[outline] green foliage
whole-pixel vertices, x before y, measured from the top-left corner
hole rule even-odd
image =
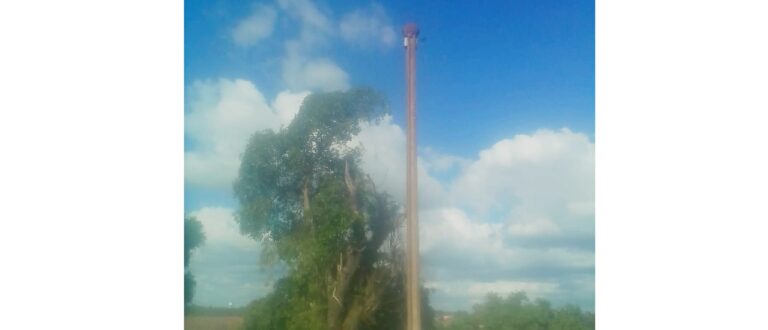
[[[287,266],[288,275],[276,283],[273,293],[250,304],[247,309],[245,323],[247,329],[399,329],[404,324],[403,263],[402,245],[396,230],[403,220],[398,207],[387,194],[376,190],[375,185],[361,169],[359,162],[361,150],[349,146],[350,139],[360,131],[360,121],[375,121],[386,111],[385,102],[379,94],[369,89],[353,89],[346,92],[312,94],[305,99],[299,112],[290,125],[277,132],[269,131],[255,132],[243,153],[239,175],[233,186],[240,205],[237,217],[242,232],[264,243],[262,262]],[[432,311],[425,302],[425,311]]]
[[[243,155],[239,175],[234,185],[235,193],[240,202],[239,220],[243,232],[257,239],[268,233],[273,240],[279,240],[286,236],[294,235],[303,218],[302,196],[301,189],[306,183],[315,189],[324,182],[343,179],[343,169],[346,161],[351,161],[354,167],[360,151],[344,147],[346,142],[359,131],[359,121],[375,119],[383,113],[385,101],[379,94],[367,89],[355,89],[351,91],[308,95],[300,111],[288,127],[275,134],[272,130],[259,131],[252,136]]]
[[[594,314],[590,312],[584,312],[577,306],[565,306],[561,308],[552,308],[549,302],[539,299],[532,303],[523,292],[509,294],[505,299],[495,294],[488,295],[484,303],[475,305],[472,313],[460,312],[449,314],[450,320],[438,322],[438,329],[463,330],[467,329],[512,330],[585,330],[595,328]]]
[[[186,268],[189,264],[190,255],[192,250],[204,244],[205,240],[205,236],[203,230],[201,222],[194,217],[184,217],[184,265]]]
[[[272,294],[254,301],[246,307],[245,324],[245,329],[325,329],[325,321],[317,303],[312,298],[306,295],[308,281],[289,276],[278,281]]]
[[[287,277],[282,279],[276,284],[274,293],[250,303],[245,309],[245,329],[327,329],[325,319],[321,317],[323,310],[321,305],[311,302],[312,299],[306,296],[305,288],[292,277]],[[379,310],[370,322],[364,324],[360,329],[377,330],[390,330],[403,329],[405,322],[404,313],[405,303],[403,285],[398,285],[394,282],[389,285],[380,301],[387,307]],[[428,294],[427,290],[422,290],[422,329],[427,330],[437,329],[435,323],[435,312],[429,304]],[[405,280],[402,276],[397,280]]]
[[[185,305],[190,304],[194,295],[194,291],[196,284],[194,277],[189,270],[185,270],[184,277],[184,291]]]
[[[189,264],[190,255],[192,250],[202,245],[205,241],[205,237],[201,223],[195,217],[184,217],[184,262],[185,272],[184,277],[185,299],[185,304],[189,304],[192,300],[194,293],[194,288],[196,283],[192,274],[186,269]]]

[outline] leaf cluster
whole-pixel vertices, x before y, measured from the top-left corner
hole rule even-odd
[[[266,130],[255,133],[250,139],[242,158],[238,177],[234,184],[235,194],[241,204],[237,218],[244,233],[258,239],[266,238],[275,241],[300,233],[305,219],[304,194],[303,189],[308,189],[307,194],[316,198],[315,194],[330,195],[338,190],[338,184],[343,181],[345,164],[352,166],[351,171],[360,173],[358,165],[360,149],[347,146],[351,138],[360,131],[360,122],[374,120],[386,112],[384,98],[370,89],[354,89],[347,92],[312,94],[306,97],[299,112],[290,125],[277,132]],[[347,214],[339,214],[342,218],[337,226],[342,226],[354,220]],[[290,259],[295,251],[280,250],[285,259]],[[333,197],[326,197],[324,203],[328,204]],[[327,207],[322,211],[331,211]]]

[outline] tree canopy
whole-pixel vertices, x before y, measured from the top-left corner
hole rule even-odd
[[[374,181],[360,169],[360,147],[351,147],[349,142],[360,130],[360,121],[375,121],[386,112],[386,103],[381,95],[371,89],[353,89],[346,92],[312,94],[306,97],[298,113],[290,125],[276,132],[269,130],[257,132],[251,137],[243,154],[239,174],[234,184],[234,190],[240,205],[237,218],[242,232],[264,243],[262,260],[287,266],[288,274],[275,285],[273,293],[251,304],[246,322],[248,329],[390,329],[402,327],[404,309],[403,250],[398,231],[403,219],[400,207],[384,192],[377,190]]]
[[[185,304],[189,304],[192,300],[194,293],[194,288],[196,284],[194,277],[188,269],[191,251],[205,243],[205,237],[202,225],[199,220],[193,217],[184,217],[184,262],[185,272],[184,276],[185,298]]]

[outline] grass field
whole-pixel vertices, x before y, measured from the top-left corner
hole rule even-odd
[[[184,327],[187,330],[239,330],[243,328],[244,321],[242,316],[244,312],[243,308],[206,307],[199,306],[185,306]]]
[[[242,329],[243,323],[243,318],[239,316],[213,315],[187,315],[185,317],[184,326],[185,330],[237,330]]]

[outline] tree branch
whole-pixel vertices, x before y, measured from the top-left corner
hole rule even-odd
[[[302,190],[303,200],[303,210],[305,219],[309,227],[313,237],[314,237],[314,231],[315,233],[313,220],[310,213],[309,185],[309,178],[305,177],[303,186]]]
[[[345,166],[344,173],[345,183],[349,194],[349,198],[351,206],[355,214],[359,214],[356,198],[356,188],[353,180],[350,174],[349,168],[349,164],[348,160],[345,160]]]

